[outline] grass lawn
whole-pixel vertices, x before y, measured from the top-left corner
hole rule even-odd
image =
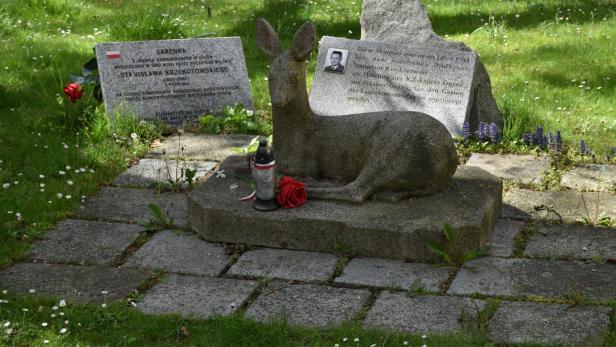
[[[359,39],[361,0],[216,0],[165,0],[149,1],[107,0],[1,0],[0,6],[0,143],[0,269],[21,258],[32,239],[78,208],[80,201],[110,181],[135,158],[143,154],[160,129],[128,118],[114,124],[108,122],[97,102],[91,99],[72,104],[61,94],[70,74],[79,74],[83,64],[93,56],[92,48],[96,42],[194,37],[240,36],[243,42],[255,106],[266,118],[270,111],[267,84],[267,62],[254,44],[254,19],[266,16],[287,44],[300,24],[311,19],[316,25],[318,34]],[[494,93],[506,120],[505,138],[516,140],[539,124],[553,131],[561,130],[566,143],[574,148],[580,139],[587,140],[600,159],[616,142],[616,3],[612,0],[485,0],[425,0],[436,32],[453,40],[464,41],[478,52],[491,75]],[[49,322],[53,329],[40,327],[49,314],[50,301],[10,297],[9,304],[0,304],[0,324],[5,320],[19,323],[11,337],[0,331],[0,344],[35,345],[46,339],[59,344],[102,345],[165,345],[178,342],[186,344],[226,345],[231,338],[240,338],[238,345],[331,345],[341,342],[343,337],[360,337],[362,346],[367,342],[397,346],[407,340],[417,346],[422,338],[365,331],[354,325],[324,331],[289,328],[280,323],[264,326],[237,318],[218,318],[211,321],[184,321],[176,317],[145,317],[121,305],[112,305],[106,309],[88,306],[68,307],[65,314],[70,315],[70,333],[58,338],[59,321]],[[429,345],[483,345],[485,338],[465,336],[455,337],[429,337]],[[178,328],[188,325],[192,337],[182,338]],[[308,67],[310,81],[316,58],[314,53]]]

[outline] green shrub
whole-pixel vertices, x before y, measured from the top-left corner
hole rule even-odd
[[[200,129],[207,133],[219,134],[223,133],[244,134],[255,134],[268,135],[272,133],[272,125],[266,120],[260,119],[254,112],[245,108],[241,104],[234,107],[226,107],[219,116],[211,115],[205,115],[200,118]]]

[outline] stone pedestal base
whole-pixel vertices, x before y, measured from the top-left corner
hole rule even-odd
[[[220,168],[225,170],[226,178],[211,177],[189,195],[189,217],[192,228],[209,241],[314,251],[341,253],[357,256],[423,261],[433,261],[439,259],[425,247],[426,241],[445,242],[442,230],[443,223],[449,223],[460,235],[459,247],[464,250],[475,249],[486,244],[501,210],[502,200],[502,181],[481,169],[474,167],[459,167],[449,190],[434,195],[396,203],[369,201],[359,204],[320,200],[308,200],[304,206],[294,209],[281,209],[271,212],[260,212],[253,209],[252,202],[243,202],[238,199],[252,192],[245,158],[236,156],[227,158]],[[232,184],[240,185],[238,189],[230,190]]]

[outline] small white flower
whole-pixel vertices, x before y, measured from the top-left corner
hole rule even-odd
[[[64,312],[59,312],[59,316],[64,316]]]
[[[40,180],[41,179],[44,179],[45,177],[45,176],[41,174],[42,175],[39,175]]]
[[[67,195],[64,197],[68,200],[72,198],[71,195]]]
[[[70,147],[66,144],[63,144],[63,148],[66,150]]]
[[[2,325],[5,327],[6,327],[10,326],[11,322],[9,321],[6,322]]]
[[[63,298],[62,301],[61,299],[58,305],[60,307],[64,307],[66,306],[66,302]]]
[[[58,199],[62,199],[63,195],[62,193],[57,193],[56,195]]]
[[[2,290],[2,294],[6,294],[9,292],[6,290]]]
[[[29,293],[34,293],[37,291],[34,289],[29,289]]]
[[[42,327],[47,327],[48,325],[48,323],[46,322],[44,322],[42,323],[41,324]]]
[[[65,168],[67,171],[72,169],[71,168],[71,167],[67,165]]]
[[[422,335],[422,339],[426,339],[428,337],[425,335],[426,334]]]
[[[80,168],[79,171],[82,172],[86,172],[86,169],[84,168]]]
[[[67,173],[66,172],[61,170],[60,172],[59,170],[59,175],[62,176],[63,176]]]
[[[100,292],[104,295],[108,294],[108,291],[104,290]]]
[[[347,342],[348,340],[347,336],[346,338],[345,336],[342,340],[343,342]]]
[[[134,133],[131,133],[130,137],[134,140],[135,140],[139,137],[138,136],[137,134],[133,132]]]
[[[52,310],[56,311],[54,310],[58,310],[58,306],[54,306],[53,305]]]
[[[45,184],[44,183],[40,183],[40,187],[43,188],[45,187]]]
[[[68,319],[67,321],[66,319],[64,322],[65,325],[68,325],[69,323]]]
[[[354,342],[357,343],[359,343],[359,338],[355,337],[357,338],[354,338]]]
[[[15,214],[17,221],[21,221],[22,220],[22,216],[21,213],[18,212]]]
[[[10,187],[10,183],[4,183],[2,187],[5,189],[9,188]]]
[[[107,304],[106,303],[102,303],[101,306],[102,308],[106,308],[107,306]]]
[[[68,180],[67,183],[67,184],[71,186],[75,184],[74,183],[72,180]]]
[[[67,331],[67,329],[65,328],[61,328],[63,329],[60,329],[59,333],[62,334],[66,333]]]
[[[57,315],[52,313],[50,316],[51,318],[55,318],[56,316]]]
[[[27,308],[22,308],[23,313],[24,312],[28,312],[30,310]]]
[[[10,335],[11,333],[12,335],[13,329],[11,328],[7,329],[6,330],[6,334]]]
[[[44,340],[43,342],[44,344],[48,344],[49,342],[49,340]]]

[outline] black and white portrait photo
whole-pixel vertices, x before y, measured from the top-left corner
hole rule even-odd
[[[324,71],[329,72],[335,73],[344,74],[347,61],[348,57],[348,50],[334,48],[330,48],[328,51],[324,69]]]

